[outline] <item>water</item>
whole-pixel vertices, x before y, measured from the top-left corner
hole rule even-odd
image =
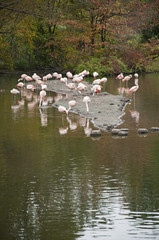
[[[28,95],[21,98],[19,94],[15,97],[9,92],[15,85],[20,75],[0,75],[0,82],[0,159],[0,239],[5,240],[14,239],[19,240],[23,239],[48,240],[52,239],[63,240],[69,240],[73,239],[80,240],[106,240],[159,239],[159,147],[159,133],[150,131],[150,127],[159,127],[159,74],[146,74],[139,77],[139,89],[135,97],[129,96],[133,101],[125,107],[125,114],[122,118],[123,123],[120,127],[129,128],[129,133],[127,137],[113,137],[109,132],[104,132],[100,138],[91,138],[87,136],[90,128],[94,128],[87,120],[77,115],[70,114],[68,119],[56,109],[51,107],[52,103],[60,97],[52,93],[47,93],[50,108],[38,110],[38,93],[34,93],[34,97]],[[120,82],[109,77],[104,87],[105,90],[114,94],[118,94]],[[147,128],[149,132],[145,135],[137,135],[137,129],[141,127]],[[133,79],[128,84],[130,88],[133,84]]]

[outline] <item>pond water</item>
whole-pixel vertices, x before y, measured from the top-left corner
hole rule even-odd
[[[132,101],[125,107],[125,114],[122,118],[123,122],[120,128],[129,128],[129,133],[127,137],[114,137],[108,132],[102,132],[102,136],[97,138],[88,137],[89,130],[94,128],[88,120],[72,113],[66,118],[65,114],[59,113],[56,108],[51,107],[53,102],[58,100],[61,96],[54,93],[46,92],[50,108],[38,110],[38,91],[31,95],[24,92],[22,96],[18,95],[14,97],[9,91],[15,86],[20,75],[0,75],[0,206],[0,239],[5,240],[13,239],[56,240],[106,240],[159,239],[159,132],[151,132],[151,127],[159,127],[159,73],[154,73],[139,76],[139,89],[136,93],[135,98],[128,96]],[[102,87],[105,91],[115,94],[122,94],[127,96],[127,87],[112,77],[108,77],[108,82]],[[142,135],[137,134],[137,128],[148,128],[148,134]],[[128,84],[129,88],[135,84],[133,79]]]

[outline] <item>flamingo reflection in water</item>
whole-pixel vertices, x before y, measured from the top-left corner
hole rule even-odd
[[[67,116],[67,120],[69,124],[69,129],[72,130],[76,130],[78,126],[78,125],[76,122],[72,122],[70,118]]]
[[[43,109],[39,108],[41,122],[41,126],[46,127],[48,124],[47,109]]]
[[[59,127],[59,131],[60,135],[64,135],[68,133],[68,129],[70,128],[67,127],[63,128],[65,127],[61,127],[60,129]]]
[[[90,119],[87,119],[86,122],[86,126],[84,128],[84,132],[87,137],[89,137],[91,133],[92,129],[93,128],[90,128],[89,124],[90,126]]]
[[[16,102],[16,95],[21,93],[20,92],[20,91],[14,88],[11,90],[10,89],[10,93],[13,94],[14,98],[14,105]]]
[[[129,93],[130,88],[126,87],[128,88],[123,87],[119,87],[118,90],[118,94],[122,95],[122,97],[125,93],[126,97]]]
[[[131,117],[136,120],[134,121],[138,124],[139,123],[140,113],[138,111],[134,110],[130,110]]]

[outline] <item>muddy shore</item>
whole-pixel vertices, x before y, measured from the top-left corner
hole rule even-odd
[[[93,96],[91,90],[92,84],[89,83],[85,81],[82,82],[87,86],[87,90],[84,90],[81,94],[75,90],[70,90],[65,84],[58,80],[49,80],[48,82],[47,80],[47,85],[48,91],[52,91],[57,93],[66,95],[67,97],[68,98],[61,99],[53,104],[54,107],[58,108],[59,105],[66,106],[64,107],[68,108],[68,102],[73,99],[77,101],[77,105],[76,105],[68,112],[71,113],[75,113],[90,119],[90,120],[94,125],[96,127],[99,129],[108,131],[121,124],[122,122],[121,118],[125,113],[124,114],[124,109],[129,100],[124,97],[120,95],[113,95],[106,92],[102,92],[97,94]],[[89,111],[87,114],[85,103],[82,102],[84,96],[86,96],[87,95],[90,97],[91,101],[89,104]]]

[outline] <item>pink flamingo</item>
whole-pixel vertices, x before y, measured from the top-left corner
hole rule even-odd
[[[31,84],[29,84],[26,86],[27,90],[29,90],[33,91],[37,88]]]
[[[94,85],[91,89],[91,91],[93,92],[93,96],[96,92],[96,94],[100,92],[101,92],[102,86],[98,85]]]
[[[131,75],[124,77],[122,80],[122,82],[126,82],[126,86],[128,83],[128,82],[132,77],[132,75]]]
[[[23,82],[19,82],[16,86],[18,87],[16,88],[23,88],[24,87],[24,83]]]
[[[67,78],[69,79],[73,78],[73,76],[71,72],[67,72],[66,75]]]
[[[93,77],[96,78],[99,74],[97,72],[93,72]]]
[[[124,78],[123,73],[121,73],[115,78],[118,79],[120,80]]]
[[[68,113],[70,109],[78,103],[74,100],[70,100],[72,101],[69,101],[68,106],[69,106],[68,111]]]
[[[46,91],[45,90],[41,90],[40,93],[40,98],[39,107],[42,107],[43,102],[46,96]]]
[[[91,100],[89,96],[85,96],[83,99],[84,104],[85,103],[87,112],[88,114],[89,110],[88,104],[89,104]]]
[[[67,111],[66,107],[60,105],[58,108],[58,111],[61,112],[68,114],[68,109]]]
[[[79,83],[77,87],[77,91],[81,94],[82,94],[81,91],[83,91],[87,89],[87,86],[85,84],[81,83]]]
[[[131,87],[128,93],[128,94],[132,93],[136,94],[134,93],[137,91],[139,87],[138,82],[138,78],[136,78],[135,81],[135,86]]]

